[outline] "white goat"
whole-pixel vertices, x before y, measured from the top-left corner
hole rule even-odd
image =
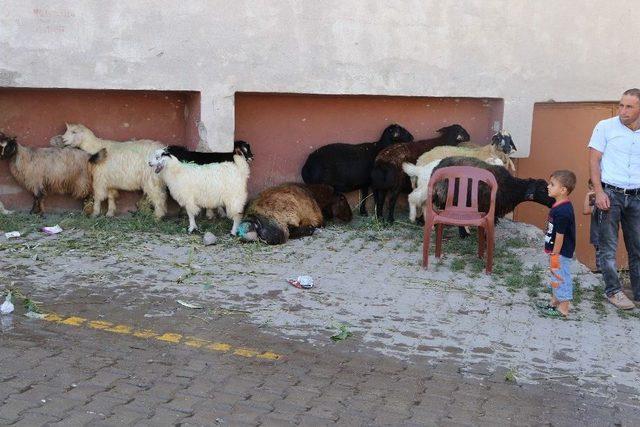
[[[233,220],[231,234],[236,235],[237,230],[248,195],[247,188],[247,183],[250,171],[248,163],[242,150],[237,150],[232,162],[213,163],[205,165],[200,165],[180,162],[177,158],[163,149],[158,149],[149,158],[149,164],[167,185],[171,195],[181,207],[186,209],[189,220],[189,233],[198,228],[195,219],[201,208],[211,209],[221,207],[225,208],[227,217]]]
[[[67,125],[67,131],[62,137],[65,146],[76,147],[93,154],[104,148],[108,151],[106,161],[95,167],[93,175],[93,193],[94,199],[93,216],[99,216],[102,202],[108,198],[108,205],[107,216],[114,216],[116,209],[115,199],[118,194],[118,190],[131,191],[141,190],[147,195],[154,205],[154,214],[158,219],[164,216],[166,212],[166,194],[165,187],[161,179],[147,165],[148,158],[154,151],[164,148],[164,145],[156,141],[148,140],[136,140],[121,142],[103,139],[96,137],[93,132],[83,125],[79,124]]]
[[[410,209],[409,216],[411,222],[415,222],[417,214],[417,209],[422,207],[427,199],[428,195],[428,190],[430,178],[434,170],[443,159],[436,159],[425,165],[419,166],[408,163],[403,163],[402,167],[405,173],[412,179],[417,178],[417,183],[416,188],[408,195],[409,211]],[[496,157],[491,157],[482,160],[490,164],[503,166],[504,164],[500,158]]]

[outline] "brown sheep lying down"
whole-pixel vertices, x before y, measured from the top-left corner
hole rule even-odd
[[[75,199],[83,199],[89,197],[92,192],[92,174],[94,164],[100,163],[107,156],[104,150],[92,155],[74,148],[57,148],[51,147],[34,149],[18,144],[16,138],[0,133],[0,159],[9,160],[10,173],[16,181],[34,196],[34,202],[30,213],[43,213],[44,209],[43,199],[46,195],[51,193],[68,195]]]
[[[238,236],[245,241],[254,241],[261,240],[269,244],[283,244],[290,238],[312,235],[316,228],[324,226],[325,220],[323,210],[331,217],[347,220],[351,220],[351,210],[343,194],[334,195],[332,187],[328,186],[307,186],[303,184],[290,184],[276,186],[265,190],[249,203],[243,219],[238,228]],[[320,198],[322,206],[317,202],[316,197]]]

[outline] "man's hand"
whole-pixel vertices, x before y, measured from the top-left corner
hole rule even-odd
[[[597,191],[595,194],[596,199],[595,200],[595,204],[598,209],[605,210],[609,210],[610,206],[610,201],[608,195],[603,191]]]

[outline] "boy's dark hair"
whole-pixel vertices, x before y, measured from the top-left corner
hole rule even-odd
[[[551,173],[551,178],[555,179],[563,186],[568,189],[568,195],[574,190],[576,182],[576,176],[572,171],[568,170],[558,170]]]

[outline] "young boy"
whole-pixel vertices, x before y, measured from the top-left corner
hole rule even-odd
[[[599,262],[599,211],[595,206],[595,194],[592,181],[589,178],[588,185],[588,191],[585,197],[583,208],[583,215],[591,215],[590,224],[590,243],[594,246],[596,261],[596,268],[600,271]]]
[[[572,297],[572,281],[570,273],[570,268],[575,248],[575,219],[573,207],[568,197],[575,187],[576,177],[573,172],[566,170],[558,170],[551,174],[548,186],[548,194],[556,200],[549,213],[547,232],[545,238],[545,252],[550,255],[550,264],[552,297],[548,309],[553,312],[558,312],[565,317],[569,314]]]

